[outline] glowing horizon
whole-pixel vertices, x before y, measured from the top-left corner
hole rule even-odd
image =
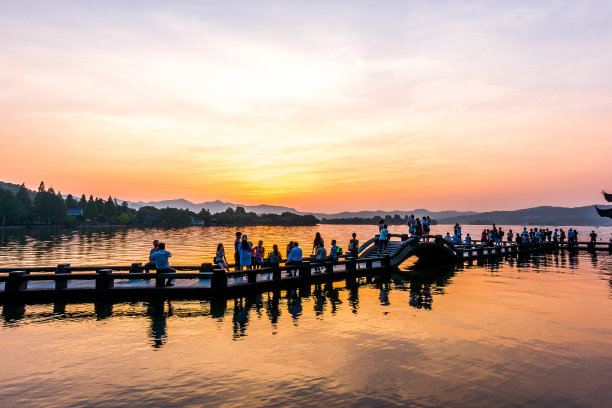
[[[572,3],[524,2],[493,6],[483,3],[435,3],[389,2],[378,8],[367,2],[333,3],[247,3],[152,2],[88,4],[61,1],[0,4],[0,48],[5,58],[0,66],[2,159],[0,163],[0,181],[22,183],[35,190],[41,180],[63,194],[109,196],[131,201],[156,201],[183,198],[196,202],[220,200],[248,205],[283,205],[303,211],[324,212],[371,210],[507,210],[544,205],[578,206],[601,202],[600,189],[612,189],[608,158],[612,152],[612,62],[607,51],[612,39],[612,5],[605,2]]]

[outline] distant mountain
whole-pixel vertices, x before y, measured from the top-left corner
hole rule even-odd
[[[594,206],[587,206],[570,208],[564,207],[542,206],[532,208],[510,211],[497,211],[476,213],[471,215],[459,215],[442,218],[437,218],[439,224],[452,224],[456,223],[465,224],[473,224],[488,225],[493,223],[502,225],[504,224],[545,225],[554,225],[577,226],[589,225],[598,226],[612,226],[612,220],[608,218],[603,218],[598,215]]]
[[[3,182],[0,181],[0,189],[6,189],[10,190],[13,194],[16,194],[20,187],[20,184],[9,183]],[[36,193],[37,192],[26,188],[29,194],[31,199],[33,199]]]
[[[297,214],[304,215],[305,213],[300,212],[293,208],[281,206],[260,205],[252,206],[227,202],[223,202],[218,200],[209,202],[195,203],[189,201],[181,198],[182,199],[148,202],[128,202],[129,206],[136,209],[146,206],[152,206],[158,208],[165,208],[167,207],[183,209],[188,209],[197,213],[203,209],[207,209],[212,214],[222,212],[229,208],[236,209],[236,207],[243,207],[248,212],[253,212],[257,214],[271,213],[278,214],[285,212],[289,212]]]

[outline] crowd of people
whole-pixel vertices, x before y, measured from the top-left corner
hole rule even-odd
[[[284,258],[277,244],[273,245],[271,251],[267,253],[262,239],[255,245],[249,240],[247,235],[237,231],[234,243],[234,266],[236,270],[249,269],[258,269],[264,267],[278,267],[283,261],[287,265],[295,265],[297,270],[304,257],[302,249],[297,241],[292,241],[287,245]],[[481,236],[481,242],[490,245],[503,245],[505,236],[508,243],[523,244],[549,242],[564,244],[567,240],[568,244],[578,243],[578,230],[571,228],[566,232],[561,228],[549,229],[524,227],[522,232],[514,232],[510,229],[507,233],[501,228],[493,224],[491,229],[483,229]],[[309,259],[314,262],[316,270],[320,271],[321,265],[327,262],[337,263],[343,253],[342,248],[338,245],[336,240],[331,240],[331,245],[328,252],[321,234],[317,232],[314,239],[311,254]],[[165,243],[155,240],[149,254],[149,261],[142,267],[147,274],[153,268],[159,273],[173,273],[177,271],[169,265],[170,252],[166,250]],[[423,242],[429,242],[431,219],[426,216],[421,219],[411,215],[408,219],[409,234],[418,237],[422,236]],[[386,254],[391,235],[384,220],[380,220],[379,224],[378,247],[377,255]],[[455,223],[452,236],[449,231],[444,238],[454,244],[472,244],[472,238],[468,232],[463,239],[461,224]],[[230,268],[226,255],[224,245],[220,242],[217,246],[213,262],[218,268],[229,272]],[[359,250],[359,241],[356,233],[352,233],[352,238],[348,243],[347,249],[351,257],[357,258]],[[596,243],[597,235],[593,230],[590,235],[591,243]],[[173,279],[168,278],[165,286],[173,286]],[[288,275],[293,275],[291,269]],[[612,237],[610,241],[612,246]]]

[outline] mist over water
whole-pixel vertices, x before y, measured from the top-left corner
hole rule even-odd
[[[561,252],[439,270],[422,270],[410,259],[395,273],[360,279],[355,285],[345,282],[264,293],[243,298],[119,303],[4,305],[0,335],[0,396],[5,406],[75,407],[80,406],[327,406],[509,406],[608,406],[612,392],[612,258],[607,252],[573,254]],[[164,240],[172,253],[173,264],[197,264],[211,259],[218,241],[231,246],[236,228],[192,228],[172,230],[98,229],[68,232],[46,230],[5,230],[0,234],[1,266],[53,265],[64,262],[79,265],[125,264],[145,260],[153,238]],[[376,226],[321,226],[313,227],[253,227],[242,229],[254,243],[263,238],[267,251],[276,242],[282,249],[290,239],[298,240],[309,253],[316,230],[321,232],[327,246],[335,238],[345,249],[352,231],[364,242],[378,231]],[[464,226],[464,231],[478,238],[483,226]],[[434,226],[433,232],[444,234],[451,226]],[[597,232],[605,241],[612,230],[601,228]],[[406,228],[392,226],[391,232],[404,233]],[[584,240],[591,229],[579,229]]]

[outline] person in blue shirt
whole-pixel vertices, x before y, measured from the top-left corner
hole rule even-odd
[[[469,233],[467,235],[466,233],[465,243],[469,245],[471,244],[471,241],[472,239]]]
[[[389,238],[389,234],[386,223],[385,225],[384,223],[382,230],[380,232],[379,240],[378,253],[377,255],[379,256],[382,250],[383,253],[387,253],[387,247]]]
[[[459,243],[458,241],[458,237],[455,233],[452,237],[452,242],[453,244],[457,244]]]
[[[333,262],[338,262],[339,256],[338,252],[339,248],[336,244],[337,242],[336,240],[332,240],[331,242],[332,246],[330,250],[330,253],[327,259]]]
[[[237,246],[239,256],[240,266],[241,269],[244,265],[248,269],[252,269],[251,264],[251,254],[252,246],[247,240],[247,236],[245,233],[241,238],[241,242]]]
[[[327,258],[327,252],[324,246],[323,245],[319,245],[316,251],[315,258],[318,264],[319,263],[324,263]],[[315,270],[320,273],[321,272],[320,267],[321,266],[317,266],[316,265]]]
[[[451,241],[451,237],[448,231],[446,235],[444,238],[446,240]]]
[[[170,268],[168,258],[172,256],[170,252],[165,250],[165,243],[161,242],[158,245],[158,250],[151,254],[151,261],[155,262],[156,271],[158,274],[165,273],[172,273],[177,272],[172,268]],[[174,286],[173,282],[172,284],[173,279],[169,278],[165,286]]]
[[[287,260],[286,265],[298,265],[302,263],[302,251],[297,241],[293,242],[293,247],[290,252]],[[291,269],[287,271],[289,276],[294,276],[292,275],[292,271]],[[297,268],[295,273],[297,276]]]

